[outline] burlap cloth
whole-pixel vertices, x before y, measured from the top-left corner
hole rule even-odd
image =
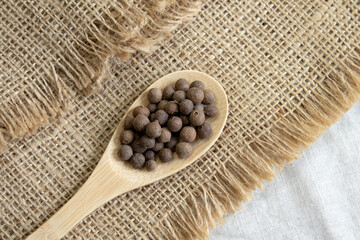
[[[192,69],[205,72],[216,78],[226,90],[230,104],[228,122],[219,140],[203,157],[179,173],[153,184],[117,197],[90,215],[66,235],[65,239],[183,239],[206,238],[209,227],[214,227],[226,213],[240,209],[241,204],[251,199],[251,192],[274,177],[274,167],[282,168],[299,154],[359,99],[360,89],[359,27],[360,9],[357,1],[206,1],[196,18],[179,28],[153,53],[137,53],[132,60],[126,62],[109,57],[113,53],[125,60],[137,51],[148,50],[179,23],[196,12],[198,2],[178,1],[146,1],[146,7],[137,1],[68,1],[57,7],[58,2],[46,1],[0,1],[1,30],[0,87],[1,100],[0,129],[2,146],[9,146],[1,155],[0,182],[0,239],[20,239],[31,233],[67,201],[85,181],[95,167],[115,127],[132,101],[150,84],[163,75],[182,69]],[[91,92],[95,84],[104,80],[100,90],[84,97],[79,91]],[[141,49],[141,42],[135,42],[142,37],[142,41],[150,40],[149,49]],[[130,18],[112,24],[112,19],[119,16]],[[125,29],[135,29],[130,35],[121,35]],[[38,23],[38,27],[30,26],[31,20]],[[116,37],[126,40],[117,45]],[[33,130],[33,135],[18,138]],[[40,37],[53,35],[56,40]],[[146,26],[149,32],[135,26]],[[129,26],[135,16],[141,16]],[[17,42],[29,43],[18,47]],[[76,40],[77,33],[84,39]],[[144,16],[137,15],[142,11],[146,12]],[[144,18],[153,20],[141,22]],[[64,49],[71,50],[69,55]]]

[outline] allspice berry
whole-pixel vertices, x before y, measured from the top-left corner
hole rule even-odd
[[[138,106],[134,108],[133,112],[133,116],[136,117],[141,114],[142,115],[146,115],[144,116],[149,117],[150,113],[149,109],[147,107],[140,105],[142,106]]]
[[[143,167],[144,167],[145,162],[145,158],[143,154],[139,153],[135,153],[132,157],[131,160],[131,164],[132,164],[134,168],[139,169]]]
[[[151,103],[146,107],[149,109],[150,113],[152,113],[156,112],[157,108],[157,104],[153,103]]]
[[[210,117],[216,117],[218,115],[218,111],[217,107],[213,104],[209,105],[205,105],[204,110],[205,114]]]
[[[167,123],[167,128],[172,132],[178,132],[182,127],[182,122],[180,118],[175,116],[174,116],[170,118]]]
[[[180,118],[182,122],[182,125],[185,126],[189,125],[190,123],[188,116],[184,115],[180,115]]]
[[[160,150],[158,154],[159,157],[162,162],[168,162],[172,160],[173,159],[173,155],[171,150],[169,148],[165,148],[161,150]]]
[[[203,101],[204,97],[204,93],[202,89],[195,87],[191,88],[190,88],[187,93],[187,98],[191,100],[194,104],[199,104]]]
[[[185,91],[176,91],[173,96],[173,99],[178,103],[182,102],[185,98],[186,100],[186,95]]]
[[[182,101],[179,106],[180,113],[185,114],[183,115],[187,115],[189,114],[193,111],[194,107],[194,105],[192,101],[188,99],[186,99]]]
[[[164,125],[167,122],[168,118],[168,114],[163,110],[159,110],[155,112],[155,119],[152,121],[158,120],[158,121],[160,125]]]
[[[161,100],[158,105],[157,108],[157,110],[165,110],[165,107],[169,101],[167,100]]]
[[[135,137],[134,132],[131,130],[125,130],[121,133],[120,138],[122,144],[126,144],[127,145],[132,143]]]
[[[202,104],[198,104],[194,105],[194,110],[199,110],[203,111],[204,109],[204,105]]]
[[[164,146],[165,148],[169,148],[171,151],[175,151],[176,145],[179,141],[178,137],[176,136],[172,136],[169,142],[165,143]]]
[[[162,128],[162,130],[161,134],[157,139],[158,142],[162,142],[165,143],[170,141],[172,135],[170,131],[166,128]]]
[[[150,149],[154,147],[155,145],[155,140],[156,139],[152,138],[147,137],[149,136],[143,135],[139,140],[140,145],[145,148],[148,149]]]
[[[202,102],[204,104],[212,104],[216,102],[216,96],[214,92],[211,90],[207,89],[203,91],[204,93],[204,98]]]
[[[152,122],[156,120],[157,120],[156,115],[155,113],[151,113],[150,116],[150,121]]]
[[[144,130],[145,130],[146,126],[150,123],[149,118],[144,115],[140,114],[136,116],[133,121],[133,126],[136,131],[140,132]]]
[[[119,150],[119,155],[122,160],[127,161],[133,156],[133,148],[132,150],[131,146],[127,145],[122,145]]]
[[[173,95],[175,91],[173,87],[172,86],[168,86],[164,88],[163,93],[163,99],[169,100],[173,98]]]
[[[146,127],[146,135],[151,138],[156,138],[160,136],[161,134],[161,126],[158,121],[159,120],[155,120],[154,122],[149,123]]]
[[[198,80],[193,81],[190,85],[190,88],[195,87],[199,88],[203,90],[205,89],[205,88],[204,84],[200,81]]]
[[[205,115],[203,111],[195,110],[192,112],[191,113],[189,119],[191,124],[195,126],[199,126],[203,124],[205,120]]]
[[[206,122],[204,122],[204,124],[198,127],[197,130],[197,136],[201,139],[205,139],[211,136],[212,132],[212,128],[210,124]]]
[[[193,148],[191,144],[186,142],[181,142],[176,145],[176,152],[179,158],[185,158],[189,157],[192,153],[193,152]]]
[[[160,142],[156,142],[154,147],[151,149],[155,152],[157,152],[164,148],[164,143]]]
[[[188,81],[186,79],[182,78],[181,78],[177,80],[175,84],[175,90],[177,91],[181,90],[182,91],[186,91],[188,90],[190,85]]]
[[[167,103],[165,107],[166,114],[167,112],[169,115],[173,115],[179,112],[179,108],[178,104],[174,101],[171,101]]]
[[[148,171],[154,171],[156,169],[157,165],[158,164],[154,161],[156,160],[150,160],[146,162],[146,167]]]
[[[134,117],[130,115],[129,115],[125,117],[124,124],[124,129],[126,130],[131,129],[133,125],[133,121]]]
[[[148,99],[150,103],[157,103],[161,101],[162,97],[162,91],[158,88],[153,88],[149,90],[148,95]]]
[[[154,151],[150,150],[147,150],[144,154],[145,159],[146,161],[153,160],[155,159],[155,155]]]
[[[135,139],[137,140],[134,140],[132,144],[131,145],[131,146],[133,150],[133,152],[138,153],[143,153],[148,149],[144,147],[140,144],[140,140],[139,139]]]
[[[187,127],[183,127],[180,132],[180,140],[184,142],[193,142],[196,138],[196,132],[195,128],[190,126],[185,126]]]

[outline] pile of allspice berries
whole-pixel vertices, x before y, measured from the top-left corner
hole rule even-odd
[[[172,162],[174,151],[179,158],[187,158],[192,154],[193,150],[192,142],[197,138],[202,139],[208,138],[212,133],[212,128],[210,124],[204,121],[206,117],[215,117],[219,114],[216,105],[216,96],[214,92],[205,88],[204,84],[200,81],[196,80],[190,84],[186,79],[181,78],[176,81],[175,86],[168,86],[161,90],[157,88],[150,89],[147,96],[150,103],[147,107],[143,106],[138,106],[134,108],[132,115],[126,116],[124,123],[124,130],[120,136],[121,146],[119,152],[120,158],[125,161],[130,161],[133,167],[138,169],[146,167],[148,171],[152,171],[157,167],[156,156],[163,162]]]

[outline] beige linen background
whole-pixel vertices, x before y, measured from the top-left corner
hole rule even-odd
[[[275,176],[274,167],[282,168],[288,162],[294,159],[330,125],[336,121],[360,96],[360,63],[357,45],[359,40],[359,4],[355,1],[206,1],[197,17],[191,22],[181,27],[152,54],[138,53],[129,63],[106,57],[110,67],[109,77],[104,81],[99,91],[86,96],[74,93],[69,112],[48,126],[41,128],[31,136],[9,141],[7,150],[1,154],[0,183],[0,215],[1,239],[22,239],[47,219],[69,199],[85,181],[96,165],[115,127],[132,101],[149,85],[158,78],[168,73],[183,69],[192,69],[205,72],[216,78],[226,90],[230,106],[229,118],[223,134],[213,147],[195,163],[174,176],[118,197],[94,212],[66,235],[65,239],[181,239],[206,238],[209,227],[214,227],[224,214],[240,209],[240,205],[250,199],[253,190],[262,186],[264,180],[270,180]]]

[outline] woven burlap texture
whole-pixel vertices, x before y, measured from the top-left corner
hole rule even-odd
[[[5,148],[6,142],[12,139],[24,136],[51,122],[68,109],[76,92],[81,91],[86,94],[92,91],[101,82],[108,77],[109,59],[113,55],[123,60],[128,60],[136,51],[149,52],[177,26],[198,12],[201,6],[200,1],[192,0],[149,0],[87,1],[42,1],[5,0],[0,2],[0,41],[1,45],[0,66],[0,93],[2,100],[0,104],[0,152]]]
[[[115,127],[133,101],[144,89],[161,76],[182,69],[192,69],[205,72],[216,78],[226,90],[230,106],[228,120],[222,135],[212,148],[196,162],[177,174],[158,182],[127,193],[109,202],[90,215],[66,235],[64,239],[182,239],[207,238],[209,227],[214,227],[226,213],[240,209],[242,204],[249,200],[254,189],[261,187],[264,180],[270,181],[275,175],[274,166],[281,168],[294,159],[330,125],[336,121],[360,98],[360,52],[356,46],[359,41],[359,7],[356,1],[269,1],[234,1],[206,1],[200,13],[191,23],[176,30],[171,38],[152,54],[141,53],[134,56],[138,61],[123,62],[112,59],[111,77],[104,82],[102,90],[86,97],[76,93],[71,111],[47,127],[41,128],[34,135],[10,142],[8,150],[1,155],[0,212],[1,239],[19,239],[31,233],[67,201],[85,181],[95,167]]]

